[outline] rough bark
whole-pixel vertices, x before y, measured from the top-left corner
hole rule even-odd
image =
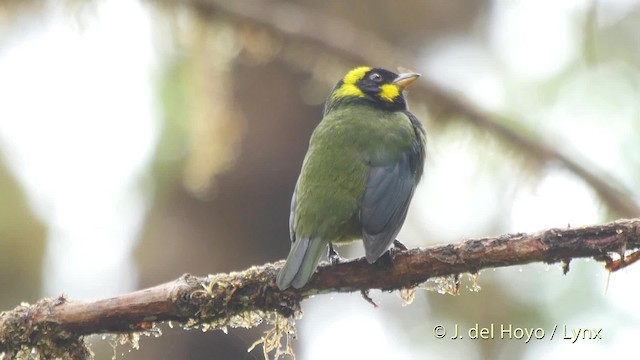
[[[175,321],[188,326],[207,326],[216,328],[226,326],[251,326],[258,323],[255,318],[275,313],[288,317],[295,316],[305,298],[319,293],[365,291],[372,289],[394,290],[410,288],[433,277],[466,273],[476,273],[482,269],[525,264],[533,262],[555,263],[563,262],[566,273],[570,260],[578,258],[592,258],[605,263],[605,268],[615,271],[637,260],[640,246],[640,218],[615,221],[607,224],[576,228],[550,229],[534,233],[519,233],[469,240],[458,243],[421,249],[401,250],[394,249],[370,266],[363,258],[334,265],[322,265],[307,286],[301,289],[278,290],[274,281],[282,262],[253,267],[244,271],[200,277],[186,274],[176,280],[150,288],[108,299],[89,302],[71,301],[62,296],[55,299],[44,299],[32,305],[24,304],[12,310],[0,313],[0,352],[11,355],[34,347],[39,352],[53,355],[75,350],[78,354],[67,358],[89,358],[91,353],[84,344],[84,335],[106,333],[128,333],[152,329],[155,322]]]

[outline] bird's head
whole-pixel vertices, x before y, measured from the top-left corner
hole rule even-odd
[[[380,68],[373,68],[365,66],[361,66],[351,70],[337,83],[329,97],[325,106],[325,113],[338,106],[343,103],[364,102],[382,109],[393,111],[406,110],[406,103],[403,94],[403,90],[415,81],[421,75],[413,72],[399,74]]]

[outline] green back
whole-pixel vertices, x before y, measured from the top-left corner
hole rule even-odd
[[[325,241],[340,242],[361,238],[361,228],[358,215],[359,208],[370,166],[383,166],[397,161],[407,149],[414,147],[422,140],[417,138],[409,117],[402,111],[390,112],[354,102],[346,106],[341,106],[327,113],[312,135],[308,151],[304,161],[296,192],[295,222],[293,226],[297,238],[308,237],[317,237]]]

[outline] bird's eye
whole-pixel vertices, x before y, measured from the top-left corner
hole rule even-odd
[[[379,82],[382,81],[382,76],[380,74],[376,73],[371,73],[373,74],[369,75],[369,79],[375,82]]]

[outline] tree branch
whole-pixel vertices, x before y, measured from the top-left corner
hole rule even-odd
[[[191,326],[207,325],[212,327],[233,326],[253,326],[257,324],[254,315],[263,316],[274,313],[289,317],[299,312],[301,302],[309,296],[321,293],[363,291],[371,289],[395,290],[413,287],[433,277],[477,272],[485,268],[503,267],[538,262],[552,263],[563,261],[567,272],[569,261],[578,258],[590,258],[606,262],[606,268],[616,270],[628,265],[623,254],[631,252],[630,259],[637,260],[637,251],[640,247],[640,218],[614,221],[608,224],[577,228],[553,229],[528,234],[520,233],[469,240],[460,243],[406,251],[394,250],[371,266],[363,258],[333,266],[323,265],[305,288],[280,291],[275,285],[275,277],[283,262],[253,267],[246,271],[198,277],[187,274],[174,281],[113,298],[89,302],[70,301],[63,297],[55,299],[44,299],[33,305],[22,305],[10,311],[0,313],[0,351],[10,355],[32,348],[51,354],[77,349],[82,354],[90,353],[83,345],[85,335],[105,333],[126,333],[149,330],[154,322],[175,321]]]
[[[222,13],[232,18],[266,27],[293,39],[298,39],[322,48],[323,53],[331,53],[340,58],[359,64],[399,64],[415,67],[418,61],[415,55],[405,51],[383,40],[376,35],[354,26],[348,22],[316,11],[312,11],[301,5],[280,1],[228,0],[172,0],[173,3],[190,5],[203,13]],[[486,130],[512,147],[519,150],[526,156],[535,160],[541,164],[557,163],[569,170],[593,188],[599,197],[618,217],[633,217],[640,216],[640,205],[635,201],[631,191],[618,181],[607,176],[598,166],[583,159],[578,160],[552,147],[533,129],[523,127],[521,122],[520,130],[509,127],[495,116],[486,113],[461,98],[461,96],[427,79],[424,79],[412,85],[412,92],[417,98],[426,103],[430,111],[438,116],[432,117],[437,121],[453,116],[460,117],[479,129]]]

